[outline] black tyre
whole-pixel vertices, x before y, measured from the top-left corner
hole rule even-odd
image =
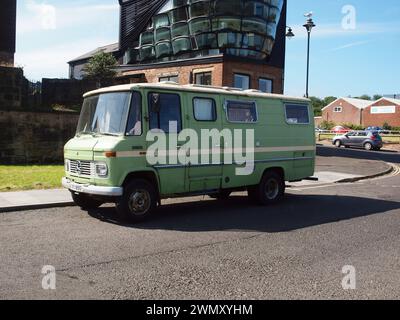
[[[342,142],[340,140],[336,140],[338,141],[334,141],[336,142],[334,143],[337,148],[340,148],[342,146]]]
[[[75,204],[80,207],[84,210],[96,209],[102,205],[103,203],[100,201],[93,199],[88,196],[84,194],[79,194],[72,192],[71,193],[72,197]]]
[[[265,173],[259,185],[255,187],[250,188],[248,191],[250,199],[254,200],[258,203],[262,205],[269,205],[278,203],[283,200],[285,192],[285,182],[283,177],[278,172],[274,171],[270,171]]]
[[[214,194],[210,194],[209,197],[213,198],[211,199],[223,200],[227,200],[230,196],[232,192],[227,190],[223,190],[218,193]]]
[[[373,145],[370,143],[368,142],[364,144],[364,146],[365,150],[369,151],[373,150]]]
[[[126,220],[134,223],[141,222],[149,218],[154,211],[157,207],[158,199],[156,190],[154,186],[146,180],[138,179],[130,182],[124,189],[124,195],[117,201],[116,206],[117,211],[120,217],[124,220]]]

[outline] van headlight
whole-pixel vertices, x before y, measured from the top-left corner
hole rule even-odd
[[[99,177],[107,177],[108,175],[108,167],[106,163],[102,162],[97,162],[95,163],[96,175]]]

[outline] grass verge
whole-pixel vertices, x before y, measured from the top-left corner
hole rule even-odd
[[[27,190],[40,189],[52,189],[61,187],[61,180],[64,174],[64,166],[60,165],[54,165],[22,166],[0,165],[0,192]]]

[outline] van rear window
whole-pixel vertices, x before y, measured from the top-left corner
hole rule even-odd
[[[257,108],[255,102],[233,101],[227,101],[226,108],[228,121],[232,122],[241,123],[255,123],[258,121]]]
[[[286,122],[289,124],[309,124],[310,122],[309,110],[308,105],[296,104],[285,104],[286,118]]]

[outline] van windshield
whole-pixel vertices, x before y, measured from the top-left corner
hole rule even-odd
[[[124,134],[128,115],[131,92],[117,92],[112,93],[106,93],[85,98],[80,117],[77,130],[77,136],[84,134],[114,135],[116,136]]]

